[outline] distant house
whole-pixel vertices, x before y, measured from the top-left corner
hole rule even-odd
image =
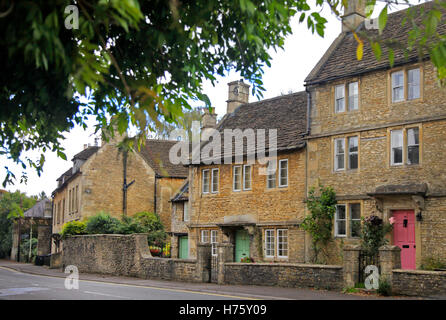
[[[171,200],[172,206],[171,238],[171,258],[179,258],[183,259],[188,258],[189,254],[188,235],[189,233],[187,224],[188,224],[190,220],[189,215],[189,184],[187,180],[180,189],[174,196]]]
[[[124,170],[123,153],[116,147],[123,137],[117,137],[100,146],[89,146],[72,158],[73,165],[57,179],[58,187],[52,192],[54,209],[53,233],[61,232],[63,224],[68,221],[79,220],[94,215],[100,211],[105,211],[118,218],[125,212],[130,216],[136,213],[144,211],[155,212],[159,215],[167,231],[170,231],[171,215],[170,200],[174,193],[184,182],[187,176],[187,169],[182,165],[172,165],[169,160],[169,150],[176,141],[156,140],[147,140],[140,152],[130,152],[127,157],[126,170]],[[126,182],[126,202],[124,205],[124,177]],[[56,252],[59,250],[55,244],[52,252]]]
[[[310,132],[308,139],[308,188],[319,183],[334,187],[338,200],[333,236],[338,246],[349,243],[359,243],[361,217],[377,215],[386,221],[393,216],[396,222],[389,241],[401,248],[402,269],[414,269],[420,266],[424,258],[446,259],[446,164],[446,92],[438,83],[435,68],[427,55],[421,59],[416,51],[410,52],[407,57],[400,49],[395,49],[394,67],[390,66],[387,48],[383,48],[382,59],[377,61],[368,42],[364,47],[364,56],[360,62],[356,58],[357,43],[352,32],[346,28],[333,43],[306,79],[306,86],[311,95]],[[383,43],[392,39],[407,43],[412,25],[402,23],[406,16],[406,9],[388,15],[387,25],[381,36]],[[345,13],[344,22],[355,23],[351,27],[370,36],[378,36],[378,30],[366,30],[364,22],[364,5],[349,6],[353,9]],[[434,3],[430,2],[412,8],[417,23],[421,26],[421,10],[429,10]],[[340,249],[335,246],[331,251],[332,263],[340,260]],[[446,25],[444,21],[438,25],[438,32],[446,35]]]

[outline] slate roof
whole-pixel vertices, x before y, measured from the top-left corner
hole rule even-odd
[[[357,60],[356,56],[357,42],[351,32],[345,32],[340,34],[305,80],[307,85],[321,83],[333,80],[339,78],[354,76],[377,70],[390,68],[390,64],[388,58],[388,48],[382,45],[382,54],[380,62],[376,59],[370,46],[367,40],[364,44],[363,57],[361,61]],[[389,14],[386,26],[381,36],[383,42],[395,40],[406,45],[411,27],[409,23],[402,24],[403,20],[406,16],[408,8]],[[394,67],[395,66],[417,61],[421,58],[415,50],[411,52],[405,57],[402,49],[395,49]],[[418,26],[422,26],[422,10],[428,10],[432,8],[434,2],[427,2],[411,8],[415,17],[415,22]],[[364,23],[358,27],[357,32],[360,35],[363,31],[369,36],[374,37],[378,37],[378,30],[366,30]],[[446,14],[442,15],[443,22],[438,25],[437,30],[440,34],[446,34],[446,23],[445,18]],[[428,55],[422,57],[422,59],[427,59]]]
[[[256,102],[241,105],[231,113],[226,115],[218,125],[216,129],[221,133],[221,143],[222,149],[221,154],[210,155],[212,159],[223,156],[224,146],[224,129],[239,129],[243,131],[246,129],[253,129],[255,134],[256,144],[257,142],[257,129],[265,129],[265,145],[266,151],[270,150],[268,129],[277,129],[277,152],[298,149],[305,146],[305,142],[303,138],[306,133],[307,127],[307,93],[303,91]],[[247,150],[246,143],[246,139],[244,139],[242,155],[251,153]],[[235,155],[235,139],[232,139],[232,155]],[[200,146],[203,148],[208,142]]]
[[[166,177],[187,178],[188,174],[188,168],[181,164],[176,165],[171,163],[169,159],[169,154],[170,148],[179,141],[165,140],[161,140],[147,139],[144,145],[139,153],[154,170],[156,174],[160,177]]]
[[[52,218],[51,213],[51,200],[47,198],[46,198],[39,201],[31,208],[24,212],[24,217],[35,218]]]

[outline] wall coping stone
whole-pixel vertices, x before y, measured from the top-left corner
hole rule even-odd
[[[126,237],[139,236],[143,235],[147,236],[150,234],[146,233],[134,233],[132,234],[94,234],[76,235],[68,235],[65,237],[70,238],[91,237]]]
[[[416,274],[421,275],[431,275],[446,276],[446,271],[439,271],[421,270],[409,270],[399,269],[395,269],[391,272],[398,273]]]
[[[248,263],[232,262],[228,262],[224,264],[227,265],[232,266],[230,265],[239,266],[237,265],[244,266],[259,266],[284,267],[296,267],[309,268],[330,269],[342,269],[343,267],[339,265],[327,265],[305,264],[283,263]]]

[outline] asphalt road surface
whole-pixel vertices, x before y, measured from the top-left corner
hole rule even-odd
[[[150,287],[99,282],[83,280],[79,280],[79,289],[72,289],[70,290],[65,288],[65,279],[46,276],[27,274],[0,267],[0,299],[15,300],[69,300],[73,299],[78,300],[219,300],[250,299],[247,297],[225,295],[214,293],[205,293],[195,292],[187,290]]]

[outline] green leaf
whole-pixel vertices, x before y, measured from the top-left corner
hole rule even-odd
[[[383,34],[382,33],[386,25],[388,16],[387,9],[387,4],[382,10],[380,14],[379,15],[378,20],[379,34]]]
[[[58,150],[57,152],[57,156],[63,159],[63,160],[67,160],[67,158],[65,154],[66,153],[61,152],[63,151]]]

